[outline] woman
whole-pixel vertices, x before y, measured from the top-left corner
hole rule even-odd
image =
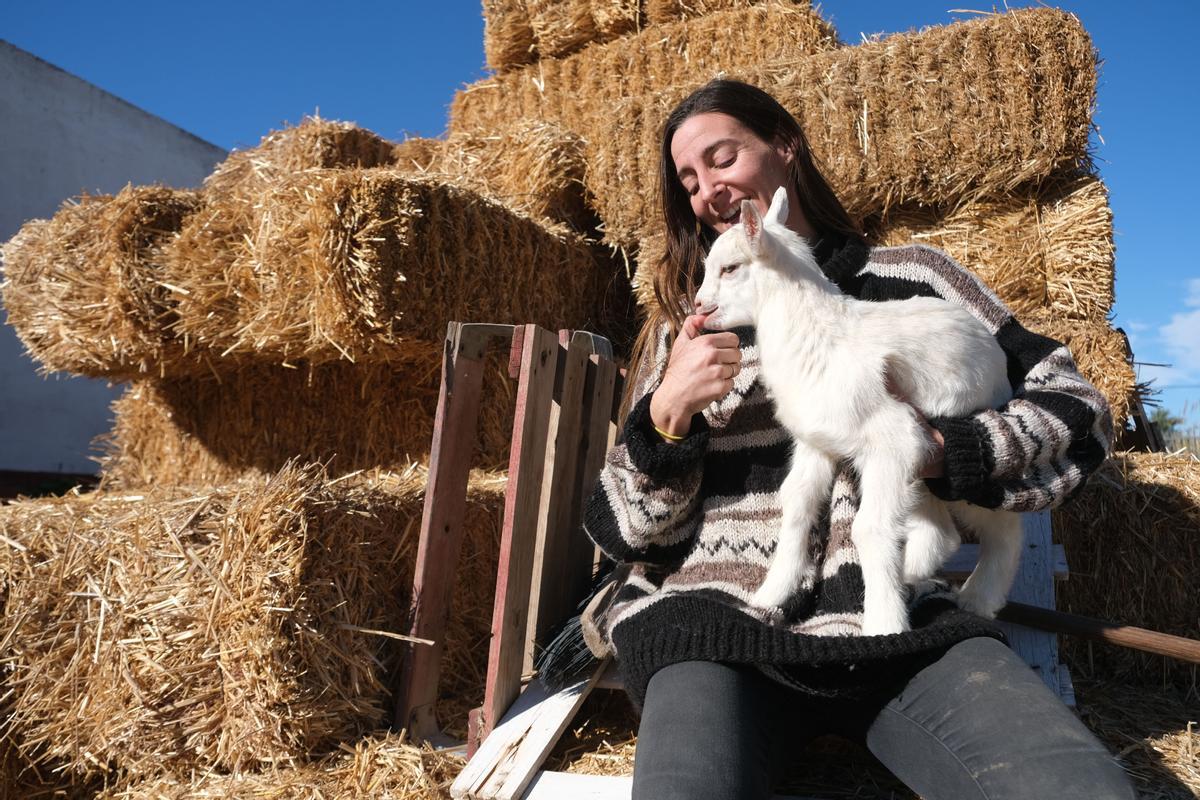
[[[1112,424],[1103,397],[1079,375],[1062,345],[1024,330],[989,290],[944,254],[925,247],[870,248],[815,166],[799,124],[770,95],[743,83],[721,80],[698,89],[672,112],[664,129],[660,178],[669,249],[654,279],[659,306],[639,336],[628,416],[585,512],[585,528],[598,545],[629,572],[599,623],[601,638],[614,650],[629,693],[642,708],[634,782],[634,798],[766,798],[786,756],[820,733],[835,732],[863,741],[893,772],[927,800],[975,798],[1133,798],[1128,778],[1102,747],[1018,657],[1005,647],[994,624],[959,610],[946,587],[934,583],[910,597],[911,632],[887,636],[861,635],[862,577],[849,531],[857,504],[854,475],[841,471],[812,544],[817,571],[785,608],[759,609],[748,603],[770,563],[779,524],[778,494],[790,446],[757,379],[753,330],[704,334],[702,316],[687,314],[707,246],[737,222],[741,200],[752,199],[764,214],[777,187],[787,186],[791,211],[787,225],[811,242],[823,270],[844,292],[868,301],[934,294],[964,305],[988,325],[1008,355],[1015,398],[1003,408],[966,418],[928,420],[935,454],[922,475],[940,497],[1026,512],[1065,500],[1104,459]]]

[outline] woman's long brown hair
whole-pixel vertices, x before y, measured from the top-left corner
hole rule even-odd
[[[706,252],[716,238],[716,231],[698,220],[692,210],[690,200],[677,174],[671,151],[673,136],[687,119],[698,114],[716,112],[735,118],[765,142],[785,142],[794,152],[789,176],[806,219],[818,235],[838,234],[851,239],[862,239],[862,228],[851,218],[822,174],[798,121],[768,93],[752,85],[729,79],[716,79],[697,89],[675,107],[666,120],[661,137],[659,190],[666,231],[666,253],[655,269],[653,283],[657,306],[649,312],[635,342],[631,358],[631,365],[640,365],[656,331],[666,321],[672,342],[682,327],[694,296]],[[629,380],[623,408],[627,410],[635,380]]]

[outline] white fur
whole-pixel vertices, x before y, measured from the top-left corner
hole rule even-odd
[[[821,271],[805,241],[783,225],[788,215],[786,191],[780,188],[764,219],[750,201],[742,202],[741,223],[719,236],[706,259],[704,280],[696,299],[700,310],[711,312],[705,327],[720,330],[748,324],[756,327],[763,383],[776,403],[778,419],[795,439],[795,450],[781,490],[783,521],[775,557],[753,602],[762,607],[780,606],[797,591],[807,567],[807,536],[841,459],[851,459],[860,479],[861,501],[851,532],[862,566],[865,588],[863,634],[896,633],[908,629],[905,584],[929,578],[958,547],[959,537],[950,513],[977,532],[981,542],[980,562],[960,593],[961,606],[990,618],[1003,606],[1020,558],[1021,528],[1019,515],[937,500],[916,476],[929,455],[930,439],[912,406],[926,417],[959,416],[1004,403],[1011,396],[1004,354],[986,328],[965,309],[941,299],[923,297],[887,302],[867,302],[845,296]],[[909,402],[900,401],[889,392],[886,380]]]

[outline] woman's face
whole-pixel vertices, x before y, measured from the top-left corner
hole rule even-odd
[[[734,117],[717,111],[690,116],[676,131],[671,143],[671,154],[677,173],[697,218],[720,234],[739,222],[741,200],[753,200],[762,215],[767,212],[774,192],[785,183],[793,153],[781,144],[765,142]],[[789,186],[789,198],[792,209],[799,210],[793,190]]]

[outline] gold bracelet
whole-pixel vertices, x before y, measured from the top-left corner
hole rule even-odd
[[[663,439],[673,442],[681,441],[687,437],[684,435],[677,435],[669,433],[656,425],[652,424],[655,430]]]

